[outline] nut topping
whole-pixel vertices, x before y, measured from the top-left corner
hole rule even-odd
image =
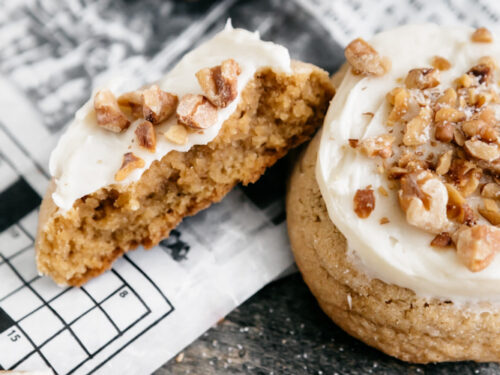
[[[452,246],[452,239],[449,233],[447,232],[443,232],[438,234],[437,234],[431,242],[430,245],[434,247],[440,248],[444,248]]]
[[[171,126],[170,126],[166,132],[164,134],[165,138],[169,141],[175,144],[182,145],[186,144],[188,140],[188,132],[185,126],[179,124],[175,124]]]
[[[389,134],[385,134],[380,136],[366,139],[361,141],[359,145],[360,149],[368,156],[372,158],[378,156],[384,158],[388,158],[392,156],[392,145],[395,140],[395,137]]]
[[[372,46],[362,39],[359,38],[352,41],[345,49],[344,53],[347,60],[352,67],[355,73],[367,76],[383,76],[390,68],[390,61],[386,58],[381,57],[378,53]]]
[[[354,205],[354,210],[358,217],[363,219],[369,217],[371,213],[375,207],[375,200],[374,191],[370,188],[363,189],[358,189],[355,194],[353,199]]]
[[[479,159],[491,162],[492,161],[498,159],[500,156],[500,150],[497,144],[489,144],[482,141],[476,140],[469,140],[465,142],[465,148],[469,154]]]
[[[436,168],[436,173],[439,175],[445,175],[449,171],[451,164],[452,159],[453,151],[449,150],[440,156],[437,167]]]
[[[431,65],[435,68],[439,70],[444,71],[448,70],[451,68],[451,64],[448,60],[443,57],[438,56],[434,56],[431,62]]]
[[[115,175],[115,181],[122,181],[128,177],[128,175],[138,168],[144,168],[145,164],[144,160],[138,157],[132,153],[130,152],[124,154],[122,164],[120,168]]]
[[[445,231],[449,226],[446,210],[448,195],[446,188],[442,182],[427,172],[423,172],[419,174],[408,174],[400,179],[401,187],[399,191],[399,201],[401,206],[406,213],[406,217],[409,224],[417,227],[432,233],[439,233]]]
[[[471,39],[473,42],[484,43],[490,43],[493,41],[493,37],[490,31],[483,27],[479,27],[481,28],[476,29],[472,35],[471,34]]]
[[[472,227],[465,227],[459,230],[457,237],[457,255],[461,262],[472,272],[477,272],[486,268],[492,261],[497,250],[500,249],[500,229],[489,225],[479,225]]]
[[[426,143],[429,139],[429,135],[428,126],[430,125],[432,112],[429,108],[425,107],[420,110],[418,115],[414,118],[407,124],[405,133],[403,139],[403,143],[407,146],[415,146],[420,145]]]
[[[130,123],[126,116],[122,113],[115,97],[110,90],[104,89],[99,91],[95,94],[94,101],[94,107],[97,119],[97,124],[104,129],[117,133],[121,132],[129,127]]]
[[[160,123],[166,120],[174,113],[177,106],[178,100],[177,96],[166,92],[160,89],[158,85],[154,85],[142,91],[143,109],[143,113],[144,119],[155,125]]]
[[[410,70],[405,80],[406,87],[412,89],[417,89],[424,90],[422,89],[432,88],[439,85],[439,70],[432,68],[421,68],[419,69],[414,69]]]
[[[139,90],[123,94],[119,96],[117,101],[119,106],[125,111],[133,118],[139,118],[143,116],[143,105],[142,92]]]
[[[217,120],[217,110],[215,106],[209,102],[207,98],[201,95],[186,94],[180,101],[176,113],[179,123],[195,129],[205,129],[213,125]]]
[[[237,62],[232,59],[229,59],[222,62],[221,65],[215,67],[202,69],[196,73],[198,81],[206,96],[211,103],[220,108],[226,108],[236,97],[238,92],[237,90],[238,76],[241,72],[240,68]]]
[[[156,146],[156,136],[153,124],[148,121],[142,121],[137,127],[135,131],[138,141],[139,146],[148,150],[154,153]]]

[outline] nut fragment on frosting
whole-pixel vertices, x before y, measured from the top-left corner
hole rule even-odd
[[[152,123],[148,121],[142,121],[137,127],[135,131],[137,138],[139,146],[148,150],[154,152],[156,148],[156,135],[154,127]]]
[[[493,41],[493,37],[491,33],[487,28],[481,27],[477,29],[476,29],[471,36],[471,40],[474,42],[485,43],[490,43]]]
[[[174,113],[178,103],[178,98],[177,96],[161,90],[158,85],[152,85],[152,86],[142,91],[143,111],[144,119],[150,122],[154,125],[158,124],[166,120]]]
[[[457,254],[460,260],[473,272],[477,272],[482,270],[488,266],[492,261],[496,253],[500,248],[500,228],[487,225],[479,225],[472,227],[462,227],[457,233]]]
[[[381,57],[375,49],[363,39],[359,38],[349,43],[344,52],[346,58],[352,67],[355,73],[370,76],[370,75],[377,76],[383,76],[390,68],[390,60],[384,57]]]
[[[130,124],[130,122],[120,108],[115,97],[111,91],[106,89],[104,89],[97,92],[94,97],[94,108],[96,113],[97,123],[100,127],[113,132],[118,133],[128,128]]]
[[[217,107],[225,108],[237,97],[238,75],[242,72],[237,62],[232,59],[224,60],[220,65],[210,68],[206,68],[202,69],[196,73],[196,77],[208,100]]]
[[[194,129],[206,129],[215,123],[217,119],[217,108],[205,97],[201,95],[187,94],[181,98],[176,113],[178,122]]]
[[[175,124],[171,126],[170,126],[164,134],[165,138],[169,141],[175,144],[182,145],[186,144],[186,143],[188,139],[188,132],[185,126],[179,124]]]
[[[144,160],[137,156],[131,152],[129,152],[124,154],[122,164],[120,168],[115,175],[115,181],[122,181],[135,169],[144,167]]]
[[[369,217],[371,213],[375,208],[375,200],[374,191],[368,187],[364,189],[358,189],[355,194],[353,199],[354,205],[354,210],[359,217],[363,219]]]

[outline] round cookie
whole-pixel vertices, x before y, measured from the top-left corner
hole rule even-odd
[[[497,308],[489,306],[475,306],[467,308],[455,305],[452,301],[428,300],[420,298],[411,290],[370,278],[367,274],[360,272],[346,252],[346,240],[330,219],[315,177],[315,168],[321,132],[314,139],[300,157],[292,171],[286,198],[288,230],[294,256],[305,281],[327,315],[338,325],[353,336],[386,353],[406,361],[419,363],[468,360],[481,361],[500,361],[500,314]]]

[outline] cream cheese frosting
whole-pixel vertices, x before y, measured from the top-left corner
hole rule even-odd
[[[387,133],[386,121],[390,110],[385,95],[402,81],[410,69],[429,67],[434,56],[439,55],[451,62],[451,69],[441,72],[440,83],[442,87],[450,87],[454,79],[467,71],[483,56],[492,56],[496,61],[500,61],[500,43],[473,43],[470,38],[474,30],[468,27],[446,27],[428,24],[406,26],[378,34],[369,42],[381,55],[389,57],[392,64],[390,71],[382,77],[367,77],[353,74],[350,68],[344,77],[330,106],[323,128],[316,169],[316,177],[331,219],[347,239],[349,252],[354,262],[369,275],[382,281],[411,289],[422,297],[434,297],[461,303],[485,301],[500,302],[500,257],[496,257],[490,266],[479,272],[471,272],[458,260],[454,250],[437,250],[429,245],[434,235],[408,224],[398,202],[397,191],[389,189],[384,175],[377,172],[375,161],[349,147],[349,139],[365,139]],[[375,209],[367,219],[360,219],[353,210],[353,197],[358,189],[364,189],[368,184],[374,188],[376,200]],[[386,198],[376,190],[381,186],[390,193]],[[379,220],[386,216],[390,222],[382,226]]]
[[[238,78],[238,94],[235,100],[225,108],[219,109],[216,123],[202,132],[190,133],[186,145],[176,145],[160,135],[177,122],[175,116],[156,127],[158,135],[155,153],[153,153],[140,147],[135,139],[135,129],[141,121],[136,119],[126,131],[118,134],[110,132],[98,126],[93,106],[93,99],[89,100],[77,113],[51,155],[49,167],[56,184],[52,199],[62,212],[69,210],[77,199],[107,186],[124,187],[139,179],[145,170],[154,162],[173,150],[185,152],[195,145],[207,144],[216,137],[223,123],[235,110],[240,100],[242,90],[253,77],[256,71],[264,67],[269,67],[278,72],[291,73],[291,62],[287,49],[271,42],[262,41],[257,31],[253,33],[242,29],[234,29],[229,21],[224,30],[183,57],[179,63],[167,74],[158,81],[160,89],[176,95],[180,98],[186,94],[204,94],[195,76],[196,72],[203,68],[215,66],[227,59],[232,58],[240,65],[241,72]],[[119,182],[115,181],[114,175],[121,166],[123,155],[130,151],[145,161],[144,167],[136,169],[125,179]],[[123,93],[119,88],[123,86],[123,81],[116,80],[98,89],[108,88],[117,96]]]

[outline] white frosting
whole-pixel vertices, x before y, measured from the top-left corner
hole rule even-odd
[[[97,125],[93,108],[93,99],[89,100],[76,114],[75,118],[59,141],[50,158],[50,171],[56,182],[56,189],[52,195],[54,202],[63,212],[69,210],[77,199],[109,185],[125,186],[139,179],[142,174],[155,160],[159,160],[170,151],[175,150],[185,152],[195,145],[206,144],[215,138],[219,131],[223,122],[234,112],[240,100],[241,92],[257,70],[263,67],[269,67],[278,72],[291,73],[290,58],[287,49],[274,43],[261,41],[259,34],[240,29],[233,29],[229,21],[225,29],[197,48],[183,57],[173,70],[160,79],[158,83],[161,89],[181,97],[186,94],[203,94],[194,73],[203,68],[215,66],[227,59],[232,58],[240,65],[241,73],[238,78],[238,96],[228,107],[218,110],[218,118],[215,124],[201,133],[190,133],[186,145],[177,145],[168,141],[162,134],[172,125],[176,123],[175,116],[163,124],[157,126],[157,139],[156,152],[153,153],[139,147],[136,141],[134,132],[140,120],[135,121],[124,133],[116,134],[103,129]],[[114,179],[114,175],[121,165],[123,156],[127,152],[132,152],[146,162],[144,168],[134,170],[125,180],[118,183]],[[105,85],[117,96],[124,93],[116,90],[123,83],[116,81]]]
[[[437,250],[431,247],[430,243],[434,236],[408,224],[398,202],[396,192],[388,188],[386,178],[376,171],[376,162],[348,146],[348,138],[362,139],[388,133],[386,123],[389,110],[385,95],[393,88],[401,85],[395,80],[405,77],[408,71],[414,68],[429,67],[432,57],[436,55],[443,56],[452,63],[452,68],[441,73],[441,85],[448,88],[453,80],[469,70],[481,56],[490,55],[500,62],[500,43],[474,43],[469,40],[473,29],[466,27],[443,27],[435,25],[414,25],[399,28],[376,35],[370,42],[379,53],[391,59],[392,67],[389,73],[381,77],[369,77],[355,76],[349,71],[345,76],[330,106],[324,125],[317,162],[316,176],[331,219],[347,239],[350,254],[367,273],[386,282],[413,289],[420,296],[447,299],[460,303],[483,301],[500,302],[500,256],[496,257],[492,264],[481,272],[473,273],[460,263],[454,250]],[[367,219],[359,219],[353,209],[353,196],[358,189],[362,189],[372,184],[376,198],[376,208]],[[383,185],[389,193],[389,197],[383,197],[376,189]],[[383,217],[389,218],[390,223],[381,226],[379,220]],[[362,114],[367,112],[373,112],[373,118]]]

